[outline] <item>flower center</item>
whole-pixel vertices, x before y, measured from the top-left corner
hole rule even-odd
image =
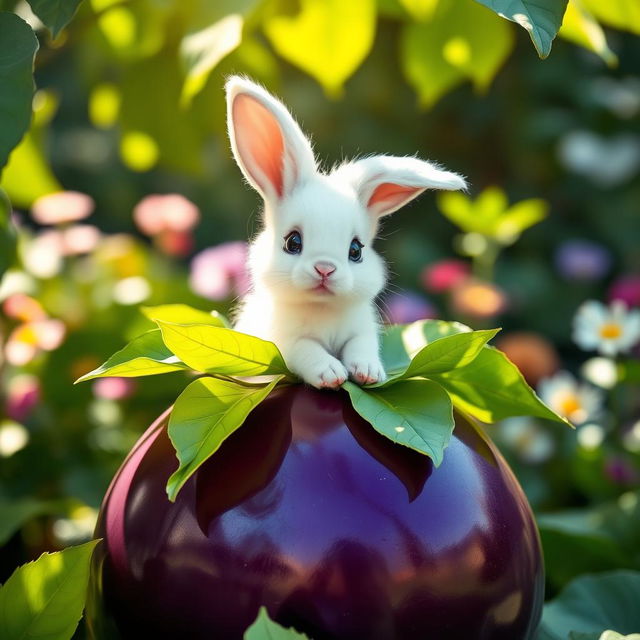
[[[582,407],[581,403],[577,395],[573,394],[568,394],[560,400],[559,405],[560,413],[566,417],[569,417],[577,412],[581,411]]]
[[[619,324],[613,323],[606,323],[601,326],[599,332],[601,338],[608,339],[612,339],[619,338],[622,334],[622,329]]]

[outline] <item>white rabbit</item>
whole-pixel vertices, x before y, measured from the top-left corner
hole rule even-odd
[[[242,77],[234,76],[226,84],[229,134],[234,157],[248,182],[264,198],[264,228],[252,243],[249,254],[252,289],[242,301],[234,329],[272,341],[278,346],[289,368],[306,382],[318,388],[337,388],[349,377],[360,385],[381,381],[386,377],[379,355],[379,319],[374,300],[384,287],[386,276],[385,263],[372,247],[380,217],[392,213],[428,189],[464,190],[466,184],[463,178],[417,158],[381,156],[369,157],[344,164],[327,173],[319,171],[310,143],[284,105],[259,86]]]

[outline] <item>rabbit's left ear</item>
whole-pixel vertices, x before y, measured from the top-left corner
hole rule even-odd
[[[380,217],[394,212],[418,196],[427,189],[456,190],[466,189],[466,181],[459,175],[443,170],[428,162],[412,157],[376,156],[359,160],[339,168],[336,172],[343,173],[354,186],[362,203],[374,217]]]

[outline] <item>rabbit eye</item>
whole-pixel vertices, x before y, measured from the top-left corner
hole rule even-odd
[[[353,262],[362,262],[362,248],[365,246],[355,237],[351,242],[349,250],[349,260]]]
[[[300,232],[296,231],[292,231],[284,238],[284,244],[283,248],[285,252],[293,255],[297,255],[301,253],[303,247],[302,238]]]

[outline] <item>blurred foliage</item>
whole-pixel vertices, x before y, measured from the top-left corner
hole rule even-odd
[[[21,2],[0,2],[0,111],[17,115],[0,123],[0,165],[16,143],[0,182],[14,204],[13,221],[0,209],[0,268],[10,267],[0,287],[0,396],[0,519],[4,541],[0,558],[0,583],[21,563],[49,550],[89,539],[108,481],[145,427],[171,402],[190,379],[182,372],[107,385],[101,380],[74,387],[73,382],[153,324],[136,310],[138,306],[183,303],[227,313],[242,284],[245,258],[238,245],[257,229],[258,200],[243,183],[228,151],[222,84],[227,73],[246,73],[283,97],[313,137],[316,152],[330,163],[349,156],[379,152],[432,158],[470,178],[472,194],[450,201],[425,195],[418,203],[386,220],[380,245],[394,274],[383,304],[390,319],[407,322],[428,315],[464,321],[475,328],[502,325],[505,349],[533,386],[562,367],[598,391],[598,411],[574,431],[549,428],[535,421],[505,422],[492,430],[539,516],[547,564],[549,598],[586,570],[639,569],[635,535],[640,528],[636,489],[640,478],[640,409],[638,347],[603,363],[572,342],[572,319],[583,300],[625,300],[630,307],[640,307],[640,180],[640,5],[622,0],[569,0],[561,28],[557,19],[546,33],[530,33],[543,55],[559,27],[549,59],[539,61],[524,29],[492,12],[503,3],[466,0],[367,0],[345,3],[316,0],[271,0],[211,3],[198,0],[85,0],[67,27],[60,27],[72,15],[42,11],[47,2]],[[180,215],[168,215],[154,231],[139,222],[145,195],[181,193],[200,210],[201,219],[180,225]],[[70,202],[43,209],[41,197],[64,189],[89,194],[96,206],[69,220]],[[36,42],[27,23],[35,29],[40,47],[35,59],[36,91],[30,128],[31,68]],[[598,369],[614,372],[612,380],[591,373]],[[12,258],[13,228],[17,228],[17,257]],[[515,213],[516,226],[503,225]]]

